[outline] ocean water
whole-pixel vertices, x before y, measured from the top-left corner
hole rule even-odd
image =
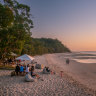
[[[96,55],[96,51],[80,51],[80,53],[87,54],[89,54]]]
[[[96,51],[80,51],[82,52],[78,52],[74,53],[73,57],[73,61],[74,60],[81,63],[88,63],[89,64],[96,63]]]

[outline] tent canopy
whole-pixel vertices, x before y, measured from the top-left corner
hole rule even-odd
[[[35,59],[33,57],[26,54],[25,54],[21,56],[16,58],[16,60],[18,60],[25,61],[23,60],[27,61],[25,60],[31,61]]]

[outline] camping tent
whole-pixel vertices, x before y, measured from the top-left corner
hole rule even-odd
[[[16,58],[16,60],[26,61],[27,60],[31,61],[35,59],[34,58],[26,54],[25,54],[21,56]]]
[[[16,60],[20,60],[28,64],[29,63],[30,63],[35,59],[33,57],[26,54],[25,54],[21,56],[16,58]]]

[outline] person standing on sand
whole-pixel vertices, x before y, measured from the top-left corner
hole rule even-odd
[[[20,71],[20,68],[18,63],[15,70],[17,76]]]
[[[29,73],[29,63],[26,67],[26,68],[25,72],[28,73]]]
[[[35,69],[32,63],[31,70],[31,76],[34,77],[35,76],[34,71]]]
[[[24,71],[24,68],[21,64],[20,69],[20,70],[21,75]]]
[[[69,64],[70,62],[68,57],[66,60],[66,64]]]
[[[31,70],[31,71],[35,70],[35,68],[33,64],[32,63]]]

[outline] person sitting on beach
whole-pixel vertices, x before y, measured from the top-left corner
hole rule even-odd
[[[16,74],[18,75],[19,71],[20,73],[20,68],[18,63],[15,69]]]
[[[50,72],[50,71],[49,67],[46,67],[46,71],[49,72]]]
[[[24,71],[24,68],[21,64],[20,69],[20,70],[21,75]]]
[[[43,73],[46,74],[50,74],[51,70],[49,69],[50,68],[45,66],[43,70]]]
[[[26,68],[25,72],[28,73],[29,73],[29,63],[26,67]]]
[[[25,81],[28,82],[33,82],[38,80],[36,78],[32,78],[32,77],[28,72],[25,76]]]
[[[39,75],[34,72],[34,66],[31,66],[31,76],[34,77],[40,78]]]

